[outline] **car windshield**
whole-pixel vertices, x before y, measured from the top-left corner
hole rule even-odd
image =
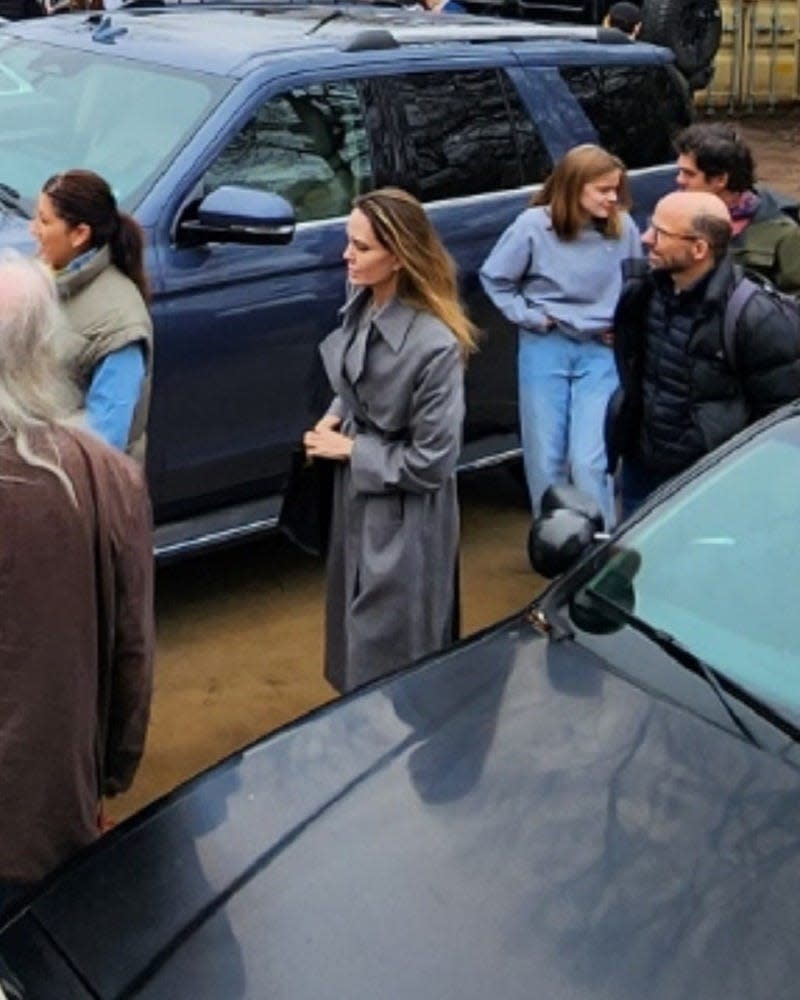
[[[599,602],[607,607],[613,604],[673,641],[785,717],[800,720],[800,616],[797,611],[800,541],[800,417],[778,423],[740,448],[636,524],[610,548],[603,567],[580,589],[585,596],[599,595]]]
[[[22,207],[30,214],[40,187],[51,175],[72,167],[86,167],[108,179],[121,205],[131,211],[161,172],[231,85],[228,80],[196,73],[181,72],[83,51],[10,38],[0,40],[0,182],[7,193],[18,194]]]

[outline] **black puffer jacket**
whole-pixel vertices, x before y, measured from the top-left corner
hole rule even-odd
[[[0,0],[0,17],[9,20],[17,20],[35,17],[43,16],[44,12],[41,4],[36,0]]]
[[[707,276],[687,291],[676,294],[669,274],[651,271],[645,261],[630,261],[625,268],[626,278],[614,320],[615,354],[622,387],[610,403],[606,427],[609,466],[613,470],[620,454],[634,457],[652,471],[669,475],[683,470],[757,418],[800,396],[800,314],[765,289],[751,297],[741,314],[736,329],[735,371],[725,353],[723,330],[725,306],[742,273],[726,258]]]

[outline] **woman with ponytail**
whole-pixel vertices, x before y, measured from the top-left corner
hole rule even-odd
[[[149,294],[143,263],[143,236],[137,221],[119,210],[107,181],[89,170],[75,169],[50,177],[41,190],[31,230],[38,243],[40,256],[54,272],[62,309],[62,328],[58,349],[81,394],[83,415],[89,430],[144,463],[152,361],[152,325],[147,306]]]
[[[402,190],[387,187],[358,197],[349,218],[344,256],[351,295],[342,311],[342,325],[323,341],[320,354],[335,397],[328,412],[304,438],[307,457],[335,460],[333,517],[329,544],[325,673],[339,691],[350,690],[448,644],[453,639],[457,617],[457,568],[459,525],[455,471],[460,450],[464,409],[464,364],[474,344],[472,327],[459,304],[454,266],[418,201]]]

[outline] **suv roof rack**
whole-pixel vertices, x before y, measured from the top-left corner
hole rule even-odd
[[[439,42],[447,40],[481,42],[524,40],[534,39],[582,41],[630,45],[631,41],[623,32],[592,25],[585,25],[529,22],[523,23],[494,18],[477,19],[468,15],[456,22],[450,14],[445,25],[441,25],[441,18],[433,29],[426,17],[426,22],[418,27],[414,25],[392,27],[392,32],[400,42]]]
[[[471,23],[449,16],[445,25],[439,18],[434,25],[418,22],[381,28],[371,28],[356,32],[342,47],[347,51],[353,51],[379,47],[383,48],[406,44],[440,43],[449,41],[474,42],[495,42],[540,39],[630,44],[630,39],[616,29],[606,30],[594,26],[569,24],[565,25],[510,22],[494,19]],[[388,36],[383,42],[378,36]]]

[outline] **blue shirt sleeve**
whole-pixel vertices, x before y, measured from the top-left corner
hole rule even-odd
[[[142,345],[135,342],[109,354],[94,368],[86,399],[87,422],[90,429],[111,445],[124,451],[128,443],[131,425],[145,375],[145,359]]]

